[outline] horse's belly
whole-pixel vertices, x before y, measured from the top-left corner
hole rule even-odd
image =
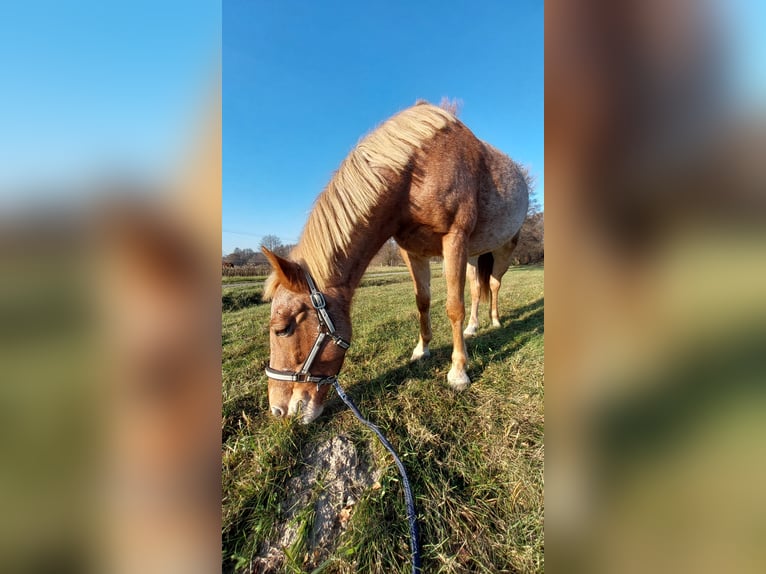
[[[508,243],[519,230],[523,222],[523,218],[518,216],[509,214],[508,218],[500,218],[490,224],[484,224],[480,221],[469,238],[469,244],[468,246],[469,256],[473,256],[492,251]]]
[[[443,234],[439,234],[428,228],[424,227],[415,227],[401,231],[394,237],[398,245],[410,253],[428,257],[439,256],[442,254],[442,240]]]
[[[493,251],[509,242],[518,230],[518,228],[512,231],[513,227],[509,227],[502,230],[489,228],[485,228],[475,231],[469,239],[468,252],[469,256],[474,256]]]
[[[528,186],[526,178],[515,163],[505,156],[495,155],[495,161],[501,164],[496,171],[503,174],[495,183],[480,190],[477,197],[477,219],[473,230],[469,237],[469,255],[478,255],[492,251],[508,243],[519,231],[526,216],[528,205]]]
[[[509,242],[520,228],[524,218],[511,216],[489,223],[480,220],[469,237],[468,250],[469,257],[492,251]],[[442,241],[445,233],[438,232],[427,226],[412,226],[396,234],[395,239],[400,247],[413,254],[430,257],[442,255]]]

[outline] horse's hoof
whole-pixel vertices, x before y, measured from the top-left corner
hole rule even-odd
[[[413,351],[410,361],[413,362],[417,361],[423,358],[426,358],[430,356],[430,352],[428,348],[424,350],[417,348]]]
[[[465,337],[470,337],[475,335],[477,330],[477,326],[469,324],[466,328],[463,333]]]
[[[463,371],[458,371],[453,367],[449,372],[447,377],[449,385],[456,391],[461,391],[466,389],[470,385],[471,381],[467,374]]]
[[[501,327],[501,324],[499,320],[492,319],[492,326],[496,328],[499,327]]]

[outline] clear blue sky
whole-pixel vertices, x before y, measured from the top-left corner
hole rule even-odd
[[[536,196],[541,202],[544,187],[543,0],[496,1],[288,1],[278,2],[225,0],[223,6],[223,254],[237,247],[257,249],[263,235],[275,234],[285,243],[296,243],[313,202],[340,163],[362,136],[391,115],[423,98],[438,104],[443,96],[463,100],[461,119],[478,135],[529,168],[536,179]]]
[[[4,1],[0,6],[0,68],[3,78],[0,101],[0,201],[9,192],[44,187],[72,188],[87,178],[115,171],[146,179],[170,171],[186,149],[219,66],[221,34],[221,4],[216,0],[68,0]]]
[[[4,78],[0,100],[0,210],[11,191],[53,183],[65,189],[90,174],[116,169],[147,178],[181,158],[199,119],[199,107],[216,71],[223,41],[224,135],[223,252],[236,246],[256,248],[263,234],[276,234],[289,243],[296,240],[313,201],[345,155],[365,132],[420,97],[437,102],[444,96],[463,99],[462,119],[480,136],[529,166],[537,179],[537,196],[543,192],[543,0],[310,2],[253,0],[121,0],[39,0],[0,3],[0,66]],[[753,0],[730,0],[720,8],[730,22],[731,80],[743,106],[761,109],[766,96],[766,40],[762,30],[766,4]]]

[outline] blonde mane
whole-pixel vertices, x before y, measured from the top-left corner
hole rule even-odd
[[[386,176],[403,174],[415,153],[439,131],[457,120],[453,115],[441,108],[425,103],[419,103],[392,117],[362,139],[355,148],[345,159],[317,200],[305,226],[299,243],[290,258],[304,263],[312,273],[321,290],[332,275],[336,257],[348,254],[354,228],[369,222],[381,196],[390,184]]]

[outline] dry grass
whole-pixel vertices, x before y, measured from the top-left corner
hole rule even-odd
[[[445,285],[439,275],[432,281],[434,338],[431,358],[413,365],[407,361],[417,338],[417,315],[411,283],[406,275],[393,277],[384,284],[368,284],[358,290],[353,308],[354,340],[340,380],[365,415],[381,427],[407,466],[420,513],[425,572],[538,572],[543,570],[543,460],[544,453],[543,322],[543,268],[511,268],[501,291],[501,328],[492,330],[483,307],[479,335],[468,342],[473,385],[461,394],[452,391],[445,385],[452,345],[444,309]],[[409,572],[409,553],[404,501],[396,468],[385,450],[332,395],[324,414],[309,426],[273,421],[268,413],[264,367],[268,362],[267,305],[261,304],[223,313],[224,438],[223,451],[223,558],[226,571],[244,571],[280,522],[286,481],[301,470],[301,454],[306,447],[342,433],[351,439],[360,453],[382,472],[379,488],[365,492],[351,512],[347,530],[340,536],[320,572]],[[285,567],[289,571],[311,571],[301,554],[293,552]],[[300,529],[308,529],[313,515],[309,509],[300,515]]]

